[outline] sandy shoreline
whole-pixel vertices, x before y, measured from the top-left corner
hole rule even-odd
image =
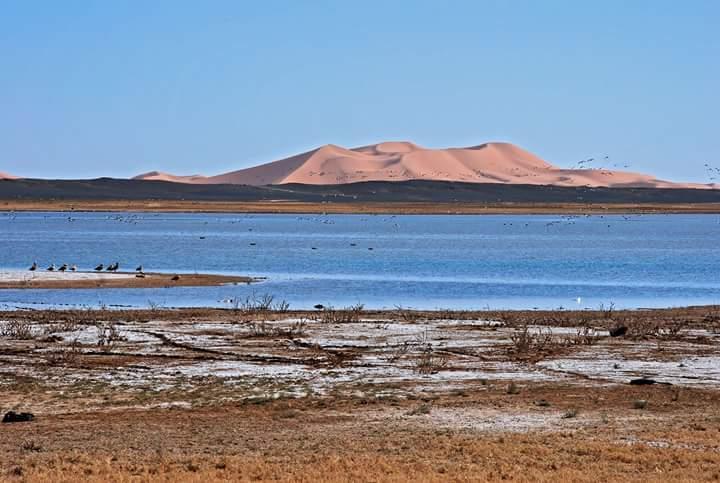
[[[206,274],[145,273],[143,277],[138,277],[136,273],[124,272],[109,273],[105,272],[58,272],[38,271],[34,272],[26,271],[0,271],[0,289],[75,289],[98,288],[155,288],[179,286],[212,286],[228,284],[250,283],[256,280],[250,277]]]
[[[595,203],[500,203],[392,202],[375,203],[371,202],[312,202],[272,201],[250,202],[145,200],[0,200],[0,212],[25,212],[48,211],[77,212],[137,212],[242,213],[335,214],[614,214],[690,213],[705,214],[720,214],[720,203]]]

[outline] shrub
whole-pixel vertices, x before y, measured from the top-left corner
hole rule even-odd
[[[14,319],[4,323],[0,329],[0,336],[6,337],[17,340],[29,340],[35,338],[35,333],[31,322],[23,319]]]
[[[356,305],[337,310],[332,307],[325,307],[320,313],[320,322],[327,324],[360,323],[362,313],[364,309],[364,305],[360,304]]]

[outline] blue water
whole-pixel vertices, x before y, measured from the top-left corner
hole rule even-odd
[[[0,308],[56,306],[211,306],[226,307],[228,299],[266,293],[288,301],[292,308],[309,308],[316,304],[340,306],[361,303],[373,308],[401,306],[417,308],[597,308],[602,304],[628,308],[720,304],[720,218],[716,215],[675,215],[583,216],[531,215],[435,216],[166,214],[68,213],[0,213],[0,269],[25,269],[36,259],[41,265],[73,263],[84,269],[117,261],[127,270],[142,264],[147,271],[222,273],[268,277],[261,284],[198,288],[55,290],[0,290]]]

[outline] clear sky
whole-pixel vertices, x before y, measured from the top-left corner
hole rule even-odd
[[[556,164],[568,167],[585,158],[605,156],[636,170],[671,179],[708,182],[703,163],[720,165],[720,31],[720,0],[639,0],[357,1],[276,1],[6,0],[0,7],[0,171],[31,177],[125,177],[156,169],[181,174],[215,174],[269,161],[329,143],[351,147],[387,140],[409,140],[428,147],[466,146],[493,140],[511,141]]]

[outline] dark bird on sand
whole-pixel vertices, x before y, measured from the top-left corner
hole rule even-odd
[[[30,268],[29,267],[29,271],[36,271],[38,266],[37,262],[34,262]]]
[[[96,271],[102,271],[104,267],[104,264],[100,264],[93,269]]]
[[[143,267],[144,266],[140,265],[134,270],[137,272],[143,272]]]
[[[58,270],[58,271],[63,272],[64,272],[68,269],[68,265],[67,264],[63,264]]]
[[[172,281],[178,281],[180,278],[180,276],[178,275],[176,275],[171,278]]]
[[[47,269],[47,271],[54,271],[55,269],[55,264],[51,264]]]

